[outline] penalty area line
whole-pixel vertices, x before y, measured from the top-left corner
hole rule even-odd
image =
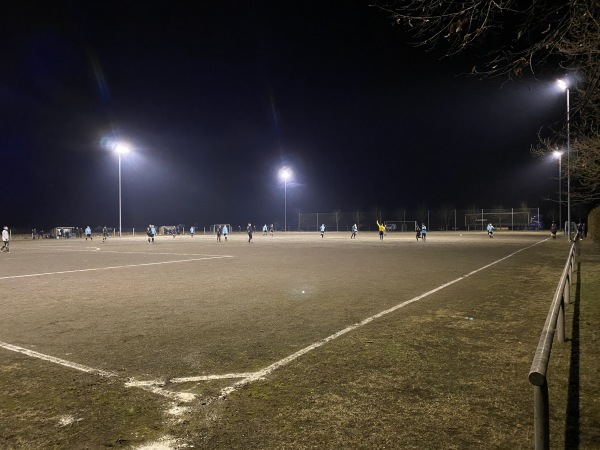
[[[190,262],[226,258],[230,258],[233,256],[223,255],[215,256],[168,261],[136,264],[112,266],[86,269],[78,269],[62,271],[39,273],[19,275],[0,277],[0,280],[4,280],[22,278],[44,276],[88,272],[106,270],[120,269],[137,267],[152,266],[168,264],[172,264]]]
[[[347,327],[298,351],[254,373],[230,386],[222,389],[218,397],[222,399],[241,388],[257,380],[263,379],[277,369],[282,367],[294,361],[305,354],[322,346],[348,333],[366,325],[373,321],[440,291],[469,277],[510,258],[523,251],[527,250],[549,239],[545,239],[528,246],[520,249],[510,254],[444,284],[413,298],[403,302],[354,324]]]
[[[72,369],[106,378],[121,378],[118,374],[76,363],[21,347],[0,341],[0,348],[23,354],[27,356],[56,364]],[[183,392],[175,392],[160,388],[160,382],[138,382],[131,380],[125,383],[125,387],[136,387],[146,391],[172,399],[184,402],[190,402],[196,398],[195,394]]]
[[[59,358],[44,354],[28,349],[3,342],[0,341],[0,347],[11,351],[21,353],[31,357],[54,363],[60,365],[83,372],[90,373],[109,378],[113,377],[117,377],[117,375],[113,373],[72,362]]]

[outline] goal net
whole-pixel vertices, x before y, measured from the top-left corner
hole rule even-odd
[[[417,221],[385,221],[386,232],[393,232],[397,231],[406,232],[412,232],[416,230],[417,225]]]
[[[230,233],[232,232],[232,228],[230,224],[215,224],[210,226],[210,231],[212,234],[216,234],[219,227],[221,227],[221,229],[222,231],[224,227],[227,227],[228,233]]]
[[[493,225],[496,229],[507,228],[512,230],[519,229],[527,229],[531,223],[532,216],[529,211],[521,211],[507,212],[495,211],[485,211],[474,213],[469,213],[465,214],[465,228],[468,230],[484,230],[489,222]]]
[[[55,227],[53,230],[53,237],[55,237],[58,239],[75,237],[79,237],[76,234],[75,227]],[[83,228],[81,231],[82,235],[83,233]]]

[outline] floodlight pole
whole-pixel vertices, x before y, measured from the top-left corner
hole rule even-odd
[[[570,186],[570,91],[567,85],[566,89],[567,107],[567,192],[567,197],[568,209],[567,213],[568,217],[568,239],[571,240],[571,209]]]
[[[119,186],[119,235],[121,238],[122,226],[122,208],[121,187],[121,152],[118,152],[118,164]]]
[[[287,231],[287,181],[290,177],[292,173],[289,168],[290,167],[282,167],[284,168],[280,169],[279,174],[280,179],[283,179],[284,183],[284,231]]]
[[[287,177],[288,176],[284,177],[284,231],[287,231]]]
[[[559,170],[559,176],[558,180],[559,186],[558,194],[559,212],[559,224],[562,224],[562,197],[561,184],[562,170],[561,166],[562,158],[562,154],[558,154]]]
[[[124,143],[119,143],[115,143],[113,148],[118,155],[118,167],[119,189],[119,236],[122,237],[122,197],[121,193],[122,191],[121,168],[121,160],[122,154],[129,152],[129,146]]]

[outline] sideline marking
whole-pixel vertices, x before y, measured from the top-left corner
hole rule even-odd
[[[17,275],[2,277],[0,279],[1,280],[32,277],[53,275],[73,273],[87,272],[105,270],[128,268],[137,267],[159,265],[168,264],[189,262],[207,260],[225,258],[231,258],[234,256],[226,255],[222,255],[218,256],[211,256],[200,258],[195,258],[169,261],[123,265],[84,269],[78,269],[63,271]]]
[[[347,327],[288,356],[256,372],[228,387],[224,388],[220,391],[219,398],[222,399],[239,389],[253,382],[264,378],[275,370],[288,364],[297,359],[301,356],[339,337],[365,325],[375,320],[422,299],[488,268],[505,260],[525,250],[527,250],[550,239],[547,238],[532,245],[523,248],[493,262],[479,268],[451,281],[420,295],[374,315]]]

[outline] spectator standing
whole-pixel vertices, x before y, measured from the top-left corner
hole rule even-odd
[[[2,237],[3,245],[0,251],[10,253],[9,245],[10,237],[9,231],[7,226],[4,226],[2,232]]]
[[[584,228],[583,223],[578,223],[577,226],[577,235],[576,233],[575,241],[580,240],[582,240],[584,236]]]

